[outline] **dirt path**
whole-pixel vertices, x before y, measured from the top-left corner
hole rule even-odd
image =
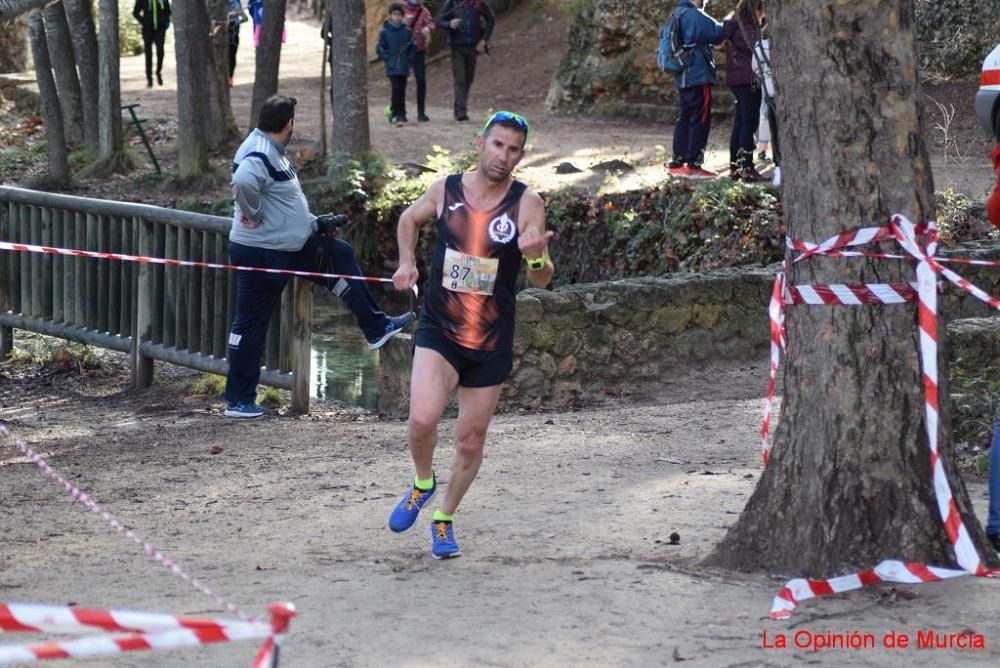
[[[764,364],[708,370],[672,379],[657,402],[614,402],[573,413],[516,413],[497,416],[480,478],[463,505],[457,523],[464,556],[448,563],[430,558],[427,518],[412,533],[396,537],[385,528],[385,518],[411,473],[404,444],[405,425],[352,410],[321,406],[308,417],[241,422],[220,416],[220,405],[185,399],[180,384],[161,384],[139,395],[128,394],[120,363],[85,375],[28,375],[9,365],[0,368],[0,418],[90,494],[202,580],[255,612],[276,600],[293,600],[300,612],[283,654],[286,666],[658,666],[689,659],[704,666],[839,665],[995,665],[1000,656],[1000,605],[995,582],[970,578],[922,587],[876,589],[806,605],[790,624],[767,621],[768,606],[782,579],[712,572],[697,565],[733,522],[760,475],[757,435]],[[212,602],[138,553],[134,546],[116,537],[5,444],[0,452],[0,600],[157,610],[196,615],[217,614]],[[847,650],[818,652],[762,648],[762,635],[788,631],[873,633],[972,630],[985,636],[986,650]],[[254,648],[239,644],[156,654],[153,666],[246,667]],[[136,655],[79,665],[138,666],[151,663]],[[442,446],[435,461],[440,477],[446,480],[451,448]],[[982,511],[986,488],[973,481],[971,494]],[[676,530],[680,545],[667,544]]]
[[[506,108],[524,113],[532,123],[531,149],[518,171],[520,177],[539,190],[548,191],[568,186],[605,191],[630,189],[662,182],[666,177],[664,145],[669,148],[673,119],[667,115],[659,122],[557,115],[545,111],[544,104],[550,81],[566,49],[569,24],[568,17],[551,2],[525,3],[499,20],[491,56],[480,59],[470,103],[471,124],[453,122],[450,63],[446,56],[428,66],[428,112],[432,122],[396,129],[387,124],[382,113],[390,95],[380,62],[371,65],[369,80],[370,117],[373,150],[396,162],[423,162],[436,145],[458,154],[471,149],[473,134],[491,110]],[[949,188],[983,199],[994,180],[988,157],[990,145],[976,124],[972,105],[976,83],[962,83],[926,87],[929,94],[955,113],[949,123],[933,103],[928,103],[928,141],[938,190]],[[298,97],[296,136],[292,149],[318,145],[320,126],[320,71],[322,46],[316,21],[289,18],[280,69],[281,92]],[[139,101],[146,115],[166,122],[167,133],[176,114],[175,67],[171,34],[165,61],[165,87],[146,91],[142,56],[122,59],[121,70],[124,104]],[[232,94],[235,117],[243,128],[247,125],[252,92],[254,56],[249,30],[244,29]],[[721,122],[712,129],[706,165],[715,170],[727,170],[729,122]],[[630,163],[636,170],[622,175],[590,170],[594,164],[616,159]],[[557,175],[554,168],[566,160],[582,170],[578,173]],[[411,120],[415,120],[415,85],[411,78],[407,91]]]

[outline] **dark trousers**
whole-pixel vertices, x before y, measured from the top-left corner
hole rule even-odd
[[[711,125],[712,86],[707,84],[679,89],[680,112],[675,123],[673,142],[674,161],[686,163],[689,167],[700,167],[704,159],[704,151],[706,147]]]
[[[387,78],[389,78],[391,86],[391,114],[393,119],[406,119],[406,97],[407,75],[392,75]]]
[[[765,97],[765,102],[767,109],[767,116],[770,135],[770,144],[772,152],[773,161],[776,166],[780,166],[781,160],[778,127],[778,123],[776,115],[776,107],[774,97]]]
[[[750,85],[739,85],[730,87],[735,97],[735,109],[733,125],[730,140],[730,165],[739,168],[752,168],[754,163],[753,153],[756,146],[755,135],[760,122],[761,88]]]
[[[416,51],[412,59],[411,64],[412,69],[416,83],[416,96],[418,115],[425,115],[426,87],[426,53],[421,51]]]
[[[230,24],[228,30],[229,41],[228,44],[228,75],[231,80],[234,76],[236,64],[236,57],[239,45],[240,24]]]
[[[153,71],[152,67],[153,47],[155,44],[156,54],[156,74],[161,76],[164,54],[164,45],[166,28],[157,31],[142,29],[142,37],[144,46],[145,60],[145,67],[147,82],[150,86],[153,82]]]
[[[477,52],[474,46],[451,46],[451,57],[454,86],[454,114],[456,118],[468,116],[468,97],[475,75],[477,56]]]
[[[239,271],[237,277],[237,292],[235,313],[228,340],[228,371],[225,396],[230,403],[254,401],[260,375],[261,359],[270,320],[289,276],[246,271]],[[230,262],[235,265],[353,275],[361,275],[352,247],[339,239],[321,237],[314,232],[301,250],[293,252],[253,247],[231,242],[229,246]],[[367,339],[383,334],[388,317],[379,309],[364,282],[355,280],[310,278],[314,282],[330,290],[344,300],[355,316]]]

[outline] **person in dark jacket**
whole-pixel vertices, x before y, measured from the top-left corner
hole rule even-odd
[[[739,0],[733,13],[723,21],[723,33],[726,44],[726,81],[734,95],[735,103],[734,117],[730,140],[730,177],[750,181],[758,181],[763,179],[754,167],[753,151],[756,145],[754,135],[760,122],[760,112],[762,93],[761,83],[753,70],[753,50],[759,41],[759,26],[764,14],[763,0]]]
[[[704,0],[679,0],[675,13],[680,12],[680,27],[681,41],[690,52],[690,64],[675,79],[675,85],[678,90],[680,112],[675,123],[673,142],[673,158],[668,167],[670,175],[696,179],[714,178],[716,174],[703,168],[704,152],[707,144],[711,121],[712,88],[715,83],[716,66],[712,47],[723,42],[722,25],[701,10]]]
[[[376,53],[384,63],[386,75],[391,85],[391,99],[389,117],[390,122],[400,127],[407,122],[405,100],[406,85],[412,57],[415,50],[415,44],[412,30],[403,23],[404,11],[402,3],[394,3],[389,6],[389,17],[381,29],[376,47]]]
[[[241,0],[229,0],[228,23],[228,84],[231,88],[234,83],[234,75],[236,64],[236,58],[239,46],[240,28],[241,24],[249,20],[242,7]]]
[[[484,0],[446,0],[437,21],[438,26],[449,31],[449,44],[451,51],[452,70],[454,83],[454,116],[457,121],[468,121],[468,96],[474,78],[478,54],[488,52],[488,42],[492,35],[495,24],[495,19],[492,11]]]
[[[141,31],[144,47],[147,88],[152,88],[153,82],[152,58],[154,44],[156,51],[156,78],[159,85],[163,86],[162,71],[165,35],[170,23],[171,9],[169,0],[136,0],[132,14],[142,27]]]

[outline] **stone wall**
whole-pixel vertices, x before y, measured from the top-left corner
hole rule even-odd
[[[551,291],[530,289],[518,293],[513,371],[501,398],[502,407],[566,407],[614,396],[642,393],[655,387],[661,378],[682,368],[719,361],[766,361],[769,338],[767,307],[777,265],[764,268],[745,268],[698,274],[679,274],[665,278],[647,277],[561,287]],[[380,403],[387,414],[403,414],[408,401],[411,341],[394,340],[381,350]],[[947,286],[939,300],[942,317],[949,320],[997,315],[976,299]],[[952,247],[941,255],[1000,259],[1000,242],[976,242]],[[1000,273],[994,268],[957,267],[959,273],[992,294],[1000,292]],[[952,346],[959,356],[970,357],[977,341],[959,325]],[[982,354],[1000,363],[1000,340]],[[978,326],[976,336],[983,337],[984,326]]]

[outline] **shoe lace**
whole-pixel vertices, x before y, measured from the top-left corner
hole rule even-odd
[[[415,487],[411,490],[411,494],[405,505],[406,510],[413,510],[414,508],[422,497],[424,492]]]
[[[448,540],[448,536],[447,531],[449,524],[443,521],[435,522],[435,528],[438,541],[439,540],[444,541]]]

